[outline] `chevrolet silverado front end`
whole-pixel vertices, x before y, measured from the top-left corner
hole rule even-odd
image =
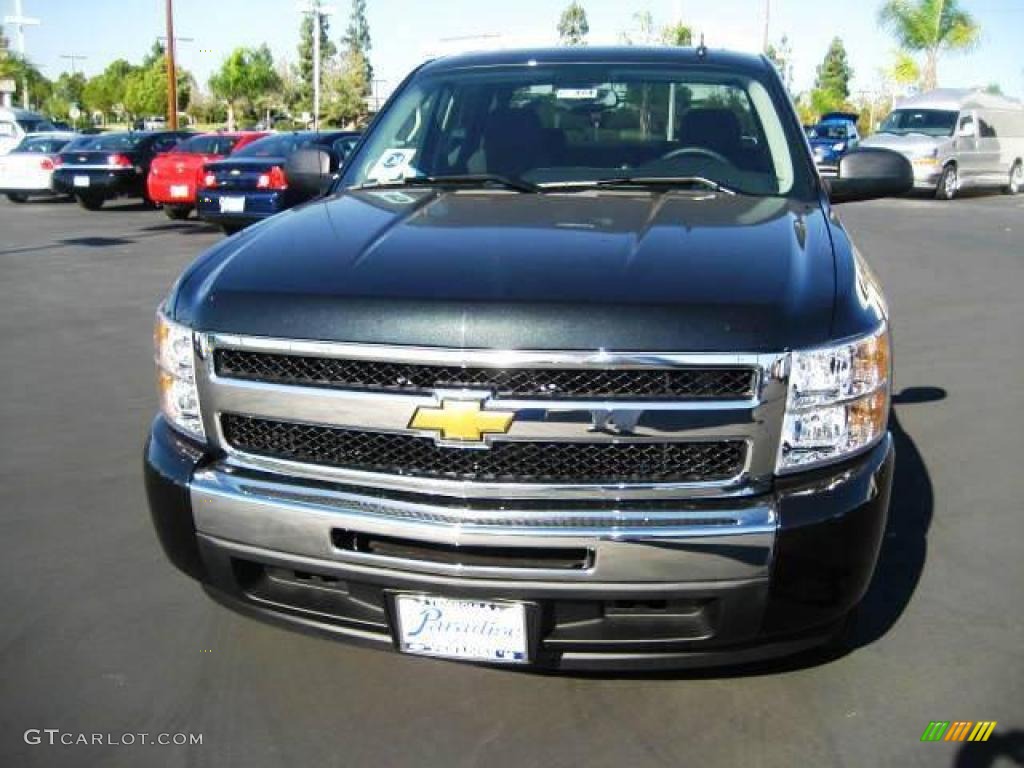
[[[702,51],[593,49],[471,55],[427,64],[411,76],[369,132],[331,196],[282,214],[216,246],[183,275],[158,313],[155,333],[162,405],[146,447],[146,486],[158,535],[171,560],[221,602],[253,615],[409,653],[563,669],[692,666],[738,662],[799,652],[834,637],[868,588],[885,525],[894,460],[888,420],[892,374],[888,313],[877,281],[836,220],[778,79],[767,60]]]

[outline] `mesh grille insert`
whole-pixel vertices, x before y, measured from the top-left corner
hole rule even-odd
[[[538,483],[645,483],[725,481],[739,474],[744,464],[746,444],[739,440],[698,441],[677,443],[645,442],[613,443],[533,442],[498,441],[488,451],[437,446],[432,439],[417,436],[363,431],[224,414],[221,418],[225,438],[236,450],[280,459],[370,472],[464,481]]]
[[[496,368],[414,364],[382,361],[369,361],[224,349],[215,352],[215,368],[218,376],[281,384],[396,392],[422,392],[437,389],[477,388],[490,390],[503,397],[560,398],[678,399],[746,399],[752,396],[756,382],[754,369],[746,367],[649,369]]]

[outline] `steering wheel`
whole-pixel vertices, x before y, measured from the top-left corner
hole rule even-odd
[[[718,152],[702,147],[686,147],[670,151],[662,156],[659,160],[669,160],[688,155],[697,155],[707,157],[718,162],[730,166],[734,165],[730,160]]]

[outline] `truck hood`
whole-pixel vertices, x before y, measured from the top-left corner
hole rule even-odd
[[[639,190],[608,190],[567,193],[523,194],[505,191],[402,189],[350,191],[282,213],[220,244],[197,261],[182,278],[172,302],[175,318],[199,330],[289,338],[467,348],[722,351],[773,351],[822,343],[828,339],[837,282],[829,225],[820,205],[783,199]]]
[[[901,153],[910,158],[926,155],[946,141],[948,137],[934,137],[923,134],[915,133],[904,134],[876,133],[862,141],[860,147],[874,147],[888,149]]]

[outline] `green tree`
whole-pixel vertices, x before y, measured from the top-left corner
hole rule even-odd
[[[893,34],[902,49],[911,55],[924,54],[924,65],[921,69],[920,86],[925,90],[932,90],[938,86],[938,60],[941,54],[948,52],[966,52],[975,47],[980,39],[980,27],[971,15],[960,8],[958,0],[887,0],[879,12],[879,22]]]
[[[999,82],[990,82],[984,89],[985,92],[992,95],[996,95],[1000,96],[1004,95],[1004,93]]]
[[[0,76],[15,80],[17,91],[13,101],[18,104],[22,103],[25,84],[27,83],[30,106],[37,106],[46,102],[50,95],[52,90],[50,81],[33,65],[31,61],[17,53],[8,51],[5,57],[0,60]]]
[[[297,67],[298,83],[298,98],[295,107],[301,110],[311,112],[313,104],[314,44],[314,19],[312,14],[305,14],[301,23]],[[329,38],[329,19],[322,15],[320,27],[320,61],[322,74],[327,71],[329,62],[337,52],[337,48]],[[319,0],[314,0],[314,7],[320,8]]]
[[[159,40],[155,40],[144,57],[142,63],[142,68],[149,68],[162,61],[165,54],[165,47]]]
[[[64,72],[53,82],[51,94],[43,105],[43,111],[51,117],[65,119],[69,117],[71,105],[81,105],[83,101],[83,94],[86,82],[85,76],[81,73],[70,73]]]
[[[817,67],[815,89],[826,92],[832,96],[837,97],[840,102],[844,101],[850,96],[849,84],[853,75],[853,71],[848,61],[846,50],[841,38],[834,37],[821,64]]]
[[[197,122],[208,124],[220,124],[226,121],[227,114],[225,105],[214,96],[205,94],[197,89],[187,109],[189,116]]]
[[[341,39],[347,52],[345,68],[350,67],[355,60],[362,59],[364,68],[364,77],[368,96],[373,77],[373,70],[370,61],[370,54],[372,46],[368,22],[366,16],[366,0],[352,0],[352,9],[348,27],[345,36]]]
[[[886,72],[887,78],[898,85],[905,86],[920,83],[921,79],[921,70],[916,60],[907,51],[898,51],[895,55],[893,62]]]
[[[269,47],[265,44],[258,48],[236,48],[223,63],[218,71],[210,78],[209,85],[212,92],[219,98],[224,101],[227,108],[227,119],[229,130],[234,130],[236,126],[235,114],[238,109],[253,105],[260,98],[277,87],[280,81],[274,66],[273,58]]]
[[[664,27],[661,35],[663,44],[670,46],[691,46],[693,38],[692,28],[681,21],[677,21]]]
[[[624,45],[645,45],[649,46],[660,44],[671,46],[691,46],[693,35],[691,27],[678,20],[664,26],[659,30],[650,11],[641,11],[633,14],[634,27],[621,33],[620,38]]]
[[[561,14],[557,28],[561,45],[573,46],[586,45],[586,36],[589,32],[589,26],[585,10],[577,0],[573,0]]]
[[[99,111],[105,115],[112,114],[118,117],[122,116],[126,109],[124,105],[127,81],[138,68],[126,60],[119,59],[110,63],[102,73],[91,78],[86,82],[82,96],[85,106],[91,111]]]
[[[168,101],[166,71],[160,67],[158,62],[154,62],[151,66],[135,69],[125,80],[124,107],[129,114],[136,117],[151,115],[161,115],[165,113]]]
[[[334,67],[328,78],[327,99],[325,106],[325,118],[328,123],[339,126],[357,126],[364,122],[368,114],[366,97],[369,93],[369,84],[366,78],[367,66],[360,50],[350,50],[345,56],[340,67]]]

